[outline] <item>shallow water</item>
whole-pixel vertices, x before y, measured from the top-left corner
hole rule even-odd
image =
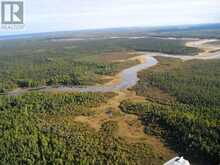
[[[53,91],[58,92],[104,92],[102,93],[109,92],[113,92],[115,91],[127,89],[132,87],[137,83],[139,79],[138,76],[138,72],[149,68],[156,65],[158,62],[155,56],[160,56],[165,57],[176,58],[180,59],[184,61],[196,59],[204,60],[215,59],[220,59],[220,51],[219,51],[212,53],[208,52],[204,52],[199,54],[195,56],[173,55],[169,54],[150,52],[138,52],[143,55],[144,61],[142,64],[139,64],[124,70],[123,71],[119,73],[120,81],[111,85],[105,85],[83,86],[78,86],[70,87],[64,86],[54,87],[46,86],[39,89],[17,89],[14,91],[8,93],[5,95],[18,95],[31,91],[42,91],[49,92]],[[206,48],[204,44],[205,43],[213,42],[213,40],[194,40],[196,41],[191,41],[186,43],[187,46],[200,48],[200,49],[204,48],[204,51]],[[212,50],[216,50],[220,48],[220,46],[216,46],[211,49]]]
[[[124,70],[118,74],[120,74],[120,80],[119,82],[112,85],[105,85],[91,86],[87,86],[81,87],[83,86],[75,87],[71,87],[61,86],[57,88],[47,87],[39,91],[49,91],[68,92],[111,92],[119,90],[127,89],[134,86],[138,81],[139,80],[138,76],[138,72],[139,72],[142,70],[147,69],[157,64],[158,62],[155,58],[147,55],[145,55],[144,58],[144,62],[143,64],[139,64]]]

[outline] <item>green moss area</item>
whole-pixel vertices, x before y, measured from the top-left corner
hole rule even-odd
[[[129,101],[122,103],[121,107],[124,112],[138,114],[146,127],[146,132],[151,133],[164,139],[179,152],[180,152],[191,158],[194,158],[198,160],[208,160],[209,164],[217,164],[220,160],[220,109],[220,60],[213,60],[205,61],[197,60],[182,62],[179,60],[162,58],[158,58],[160,64],[148,70],[144,71],[139,74],[140,80],[138,84],[134,88],[138,95],[146,96],[145,97],[147,101],[142,103],[137,103]]]
[[[110,121],[102,123],[101,130],[97,131],[81,123],[74,122],[74,117],[81,115],[92,115],[88,110],[106,102],[106,101],[115,95],[111,93],[105,94],[73,94],[65,93],[61,94],[39,93],[32,93],[14,97],[1,97],[0,102],[0,164],[28,164],[55,164],[59,165],[66,164],[119,164],[142,164],[157,165],[165,161],[157,154],[154,151],[150,146],[143,143],[129,143],[124,139],[117,137],[114,133],[118,127],[116,122]],[[69,121],[64,120],[65,115],[69,117]]]
[[[133,40],[127,39],[103,39],[79,41],[67,41],[64,39],[60,42],[45,38],[40,39],[36,38],[31,39],[0,41],[0,93],[20,87],[37,87],[47,85],[93,85],[99,83],[103,83],[103,75],[114,75],[123,69],[131,66],[137,64],[137,61],[133,61],[117,62],[117,59],[127,59],[129,53],[122,53],[120,52],[141,51],[153,51],[170,53],[175,54],[196,54],[200,50],[184,46],[184,41],[174,41],[150,38]],[[118,52],[117,55],[113,53]]]

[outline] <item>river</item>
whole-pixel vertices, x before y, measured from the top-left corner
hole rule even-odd
[[[57,92],[104,92],[102,93],[109,92],[113,92],[115,91],[127,89],[132,87],[137,83],[139,79],[138,76],[138,72],[152,67],[158,64],[158,60],[154,57],[158,56],[174,58],[176,58],[180,59],[184,61],[196,59],[206,60],[211,59],[220,59],[220,51],[214,51],[216,50],[220,50],[220,45],[216,46],[211,46],[206,44],[216,41],[218,40],[201,40],[197,39],[199,40],[192,40],[188,42],[186,42],[186,46],[199,48],[199,49],[203,50],[203,52],[198,54],[198,55],[193,56],[177,55],[173,55],[161,53],[149,52],[138,52],[142,55],[140,56],[141,60],[141,63],[127,69],[125,69],[118,74],[117,77],[119,77],[119,81],[115,82],[116,83],[102,85],[88,86],[72,86],[74,87],[63,86],[55,87],[47,86],[37,89],[33,89],[29,88],[27,89],[23,89],[19,88],[13,91],[7,93],[6,95],[19,95],[23,93],[29,92],[34,90],[37,91],[52,92],[50,91]]]

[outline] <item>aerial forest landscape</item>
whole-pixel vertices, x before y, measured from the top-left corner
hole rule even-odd
[[[13,29],[15,33],[9,32],[0,32],[0,165],[153,165],[219,165],[220,161],[220,23],[206,23],[179,25],[165,25],[151,27],[145,26],[124,26],[104,27],[88,29],[33,31],[21,33]]]

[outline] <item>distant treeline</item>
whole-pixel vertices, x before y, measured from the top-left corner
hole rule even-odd
[[[36,87],[46,85],[89,85],[97,83],[101,83],[102,79],[99,77],[102,75],[112,75],[124,68],[132,65],[136,62],[126,62],[122,63],[116,62],[112,62],[106,59],[105,61],[99,61],[102,54],[107,52],[122,51],[152,51],[176,54],[194,54],[200,51],[194,48],[185,47],[184,42],[180,41],[164,40],[152,38],[143,38],[141,39],[104,39],[76,41],[69,41],[55,42],[51,40],[43,39],[28,39],[18,40],[0,41],[0,93],[19,87]]]
[[[159,32],[155,35],[152,36],[165,37],[169,37],[186,38],[198,38],[205,39],[209,38],[214,39],[212,38],[220,39],[220,32],[219,28],[215,28],[217,29],[198,29],[194,30],[196,29],[186,30],[188,29],[184,30],[184,29],[182,30],[162,32]]]

